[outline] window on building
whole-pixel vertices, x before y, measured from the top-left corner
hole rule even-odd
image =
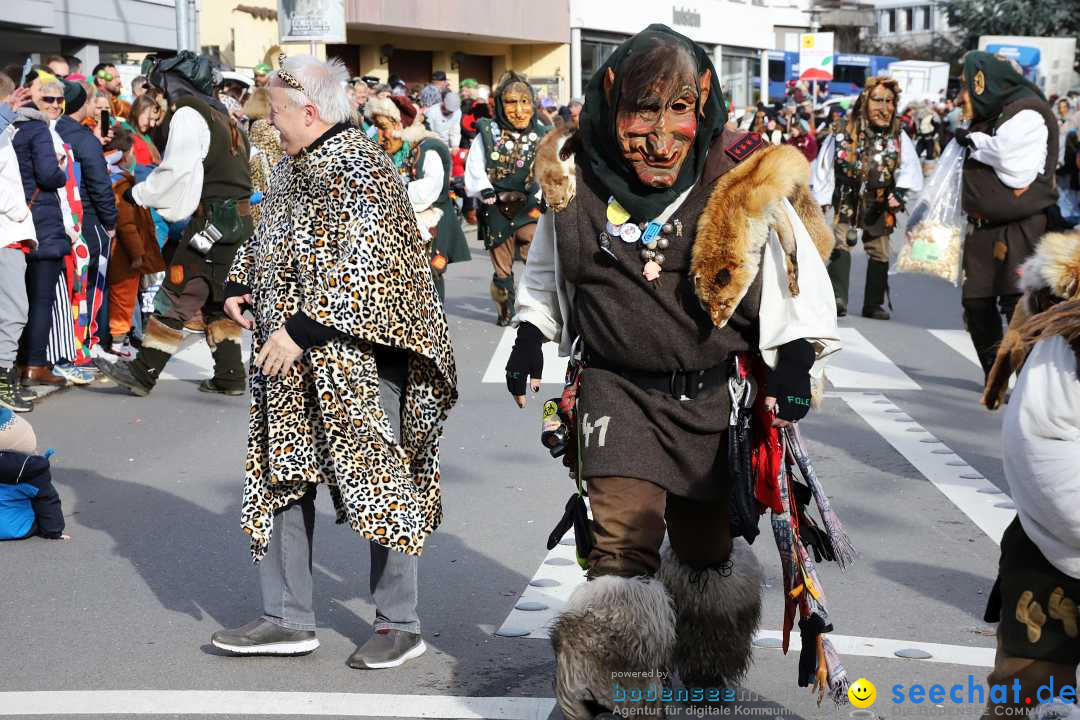
[[[896,13],[895,9],[890,9],[882,12],[881,17],[881,32],[884,34],[891,34],[896,32]]]
[[[915,27],[913,19],[914,13],[914,8],[908,8],[902,9],[904,20],[904,31],[911,32]]]
[[[922,30],[927,31],[932,30],[932,26],[933,6],[929,5],[923,7],[923,15]]]
[[[866,80],[868,68],[864,66],[844,65],[837,64],[834,69],[834,82],[839,83],[848,83],[853,84],[860,88],[864,86]]]
[[[620,42],[605,40],[583,39],[581,43],[581,75],[583,88],[587,85],[593,75],[603,64],[618,46]]]

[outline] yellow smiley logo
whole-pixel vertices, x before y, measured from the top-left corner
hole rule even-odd
[[[860,678],[849,687],[848,698],[853,706],[861,709],[870,707],[876,699],[876,689],[874,685],[864,678]]]
[[[976,95],[981,95],[985,90],[986,81],[985,80],[985,76],[982,70],[978,70],[973,79],[973,90]]]

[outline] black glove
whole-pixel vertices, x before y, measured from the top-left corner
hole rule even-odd
[[[959,128],[954,131],[954,138],[959,145],[966,148],[974,148],[974,144],[969,136],[971,131],[966,128]]]
[[[546,339],[539,329],[527,322],[521,322],[518,328],[515,343],[506,366],[506,382],[508,391],[515,396],[525,396],[529,377],[539,380],[542,376],[543,370],[543,357],[542,346]]]
[[[481,193],[481,197],[483,200],[487,200],[496,198],[497,193],[494,189],[489,187],[482,190]]]
[[[122,198],[127,202],[133,205],[138,206],[138,205],[134,199],[132,192],[133,186],[127,187],[122,194]]]
[[[793,423],[801,419],[809,412],[811,401],[811,386],[809,372],[815,360],[815,351],[806,339],[798,339],[788,342],[779,348],[776,367],[770,371],[767,382],[767,395],[776,398],[776,413],[779,418]]]

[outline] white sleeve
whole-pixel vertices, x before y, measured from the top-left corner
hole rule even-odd
[[[905,132],[900,132],[900,164],[896,184],[896,188],[917,192],[922,191],[924,180],[921,161],[914,143]]]
[[[210,129],[200,114],[190,107],[183,107],[175,112],[170,122],[169,136],[161,162],[144,181],[134,186],[132,196],[138,205],[155,209],[166,221],[175,222],[190,217],[198,207],[203,185],[203,161],[208,153],[210,142]]]
[[[453,113],[450,119],[449,140],[449,146],[451,150],[457,149],[460,145],[461,139],[461,122],[462,118],[461,111],[459,110]]]
[[[1002,183],[1011,188],[1018,189],[1025,188],[1032,184],[1045,167],[1048,145],[1048,131],[1042,116],[1034,110],[1022,110],[999,127],[994,136],[975,131],[968,136],[974,145],[971,158],[992,167]]]
[[[413,210],[417,213],[428,208],[436,201],[441,193],[445,179],[443,165],[437,152],[428,149],[424,155],[422,164],[424,176],[408,183],[408,194]]]
[[[806,339],[814,345],[818,362],[814,365],[820,373],[820,362],[840,349],[834,292],[825,265],[801,219],[789,201],[784,199],[783,207],[794,233],[798,266],[799,295],[790,295],[784,252],[774,231],[766,247],[762,267],[762,284],[759,320],[759,347],[764,361],[771,367],[775,366],[779,347],[793,340]]]
[[[31,212],[25,198],[17,159],[9,138],[0,137],[0,215],[14,223],[22,223]],[[6,236],[2,241],[8,241]]]
[[[562,334],[563,320],[559,300],[555,227],[551,211],[540,215],[529,252],[529,259],[517,291],[516,302],[516,317],[519,322],[528,322],[537,327],[547,339],[559,342]]]
[[[820,206],[831,205],[834,191],[835,179],[835,134],[830,134],[821,146],[816,159],[812,167],[812,176],[811,181],[812,191],[816,201]]]
[[[483,140],[478,133],[472,142],[466,161],[464,178],[467,197],[480,198],[482,191],[493,187],[487,175]]]

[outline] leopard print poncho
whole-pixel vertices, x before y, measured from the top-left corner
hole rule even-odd
[[[313,482],[329,484],[339,523],[346,522],[363,537],[408,554],[420,555],[425,540],[442,520],[438,449],[444,420],[457,397],[455,365],[445,316],[435,293],[425,252],[405,189],[388,156],[358,129],[341,129],[295,157],[287,157],[275,166],[254,237],[238,252],[229,279],[251,289],[255,318],[253,359],[266,339],[297,311],[344,334],[307,352],[285,377],[267,378],[251,367],[251,406],[241,522],[256,562],[265,554],[272,530],[274,511],[303,496]],[[373,342],[410,351],[401,444],[397,444],[380,402]]]

